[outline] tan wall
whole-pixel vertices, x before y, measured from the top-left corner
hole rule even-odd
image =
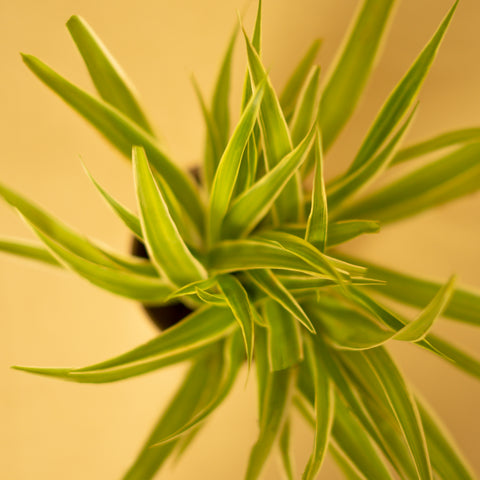
[[[77,228],[117,248],[126,249],[129,241],[121,224],[112,217],[82,171],[80,157],[103,185],[120,199],[134,205],[129,166],[98,135],[47,90],[23,66],[17,51],[35,54],[79,84],[90,87],[82,63],[63,24],[72,13],[81,14],[92,24],[131,76],[145,100],[146,109],[181,163],[192,165],[198,160],[203,134],[200,115],[188,78],[193,71],[205,91],[209,91],[224,45],[243,0],[166,1],[86,0],[1,0],[0,5],[0,137],[2,141],[0,180],[26,193]],[[150,338],[155,333],[135,305],[102,292],[69,275],[1,255],[0,262],[0,386],[0,477],[11,480],[52,479],[115,479],[121,475],[180,376],[181,367],[118,384],[97,387],[57,382],[8,370],[9,364],[67,366],[83,365],[111,356]],[[445,279],[454,270],[464,283],[480,288],[480,197],[476,195],[387,229],[378,236],[356,242],[357,251],[382,262]],[[420,110],[410,137],[415,140],[450,128],[480,125],[480,3],[476,0],[462,0],[439,57],[420,96]],[[298,0],[265,0],[264,52],[275,84],[280,86],[300,51],[316,36],[326,37],[320,63],[327,66],[357,2],[352,0]],[[328,159],[331,172],[348,161],[376,110],[440,21],[452,0],[403,0],[382,57],[360,111]],[[256,432],[253,381],[245,392],[241,383],[175,470],[161,477],[171,479],[241,479],[245,461]],[[465,375],[417,350],[394,348],[411,379],[438,410],[479,473],[480,385]],[[439,329],[478,352],[480,335],[471,328],[444,323]],[[30,235],[12,211],[0,203],[0,234]],[[300,420],[296,429],[295,448],[300,466],[304,463],[311,439]],[[243,79],[243,56],[238,54],[237,78]],[[264,478],[278,478],[273,467]],[[336,478],[328,469],[321,478]]]

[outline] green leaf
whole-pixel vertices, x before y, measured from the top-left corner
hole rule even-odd
[[[442,313],[450,301],[454,288],[456,277],[452,276],[446,284],[440,289],[432,300],[416,319],[397,332],[393,338],[404,341],[417,342],[423,339],[434,322]]]
[[[291,116],[298,105],[298,99],[301,93],[301,90],[313,66],[319,50],[323,41],[318,38],[314,40],[305,53],[298,64],[285,85],[280,95],[280,103],[285,116],[287,118]]]
[[[432,460],[432,464],[435,470],[442,478],[454,480],[474,480],[475,476],[472,469],[468,463],[463,457],[459,451],[453,440],[440,421],[433,413],[423,400],[421,401],[417,398],[416,402],[418,406],[426,436],[427,443]]]
[[[292,152],[287,155],[273,168],[269,171],[251,187],[238,197],[234,201],[225,217],[223,229],[224,234],[229,237],[236,237],[245,235],[251,231],[265,216],[271,209],[275,201],[285,190],[287,184],[305,159],[315,137],[315,130],[313,127],[307,136]]]
[[[338,348],[356,350],[361,350],[374,347],[382,344],[392,337],[395,333],[385,327],[377,321],[342,301],[332,297],[323,295],[316,301],[311,300],[301,303],[318,332],[319,331],[325,331],[330,341]]]
[[[234,192],[235,184],[238,174],[243,153],[256,121],[265,89],[265,84],[260,84],[255,94],[248,103],[222,156],[215,174],[210,197],[208,217],[208,224],[209,244],[212,244],[219,240],[222,223],[230,205],[230,201]]]
[[[383,171],[387,168],[406,133],[416,112],[417,104],[398,131],[388,143],[378,154],[371,157],[355,169],[345,175],[340,181],[336,182],[332,188],[328,190],[328,200],[331,211],[336,210],[349,200],[351,196],[367,186]]]
[[[279,304],[272,300],[267,300],[264,305],[263,312],[263,317],[267,323],[269,364],[271,371],[277,371],[292,367],[300,363],[303,359],[303,352],[302,339],[299,326],[292,315]]]
[[[211,113],[208,109],[205,99],[195,78],[192,75],[192,83],[200,106],[206,129],[206,134],[203,164],[203,179],[208,189],[210,190],[217,164],[220,158],[222,150],[218,129],[215,123]]]
[[[425,338],[435,351],[432,353],[437,353],[441,354],[442,358],[448,360],[457,368],[459,368],[480,380],[480,360],[479,360],[468,353],[464,347],[458,347],[446,340],[436,335],[430,334]]]
[[[200,288],[195,288],[195,293],[200,300],[205,303],[213,305],[225,306],[227,305],[225,300],[223,296],[219,294],[213,294],[204,290],[198,289]]]
[[[287,251],[279,245],[276,245],[271,242],[260,239],[238,240],[224,241],[215,246],[208,254],[207,261],[208,268],[214,273],[223,273],[256,269],[283,269],[312,274],[320,274],[319,268],[306,262],[294,254]]]
[[[260,475],[264,465],[277,438],[281,432],[290,406],[296,375],[295,369],[286,369],[278,371],[268,372],[263,399],[262,414],[260,420],[260,431],[257,441],[253,447],[249,460],[245,480],[256,480]]]
[[[314,180],[312,192],[311,208],[307,223],[305,235],[305,240],[309,242],[322,252],[325,251],[327,239],[328,219],[327,197],[325,187],[323,168],[323,154],[320,133],[317,132],[314,151],[315,167]]]
[[[346,242],[366,233],[378,233],[380,229],[380,222],[369,220],[345,220],[341,221],[328,223],[327,247],[332,247]]]
[[[362,365],[372,370],[377,378],[392,409],[398,421],[415,462],[418,474],[420,479],[432,479],[432,472],[425,437],[419,414],[416,405],[408,387],[399,371],[391,358],[384,348],[380,347],[359,354],[352,357],[355,363],[362,359]]]
[[[378,454],[364,428],[352,414],[343,402],[341,398],[337,396],[335,403],[335,415],[332,432],[335,440],[341,449],[363,475],[368,479],[393,479],[387,468],[384,459]]]
[[[349,376],[349,372],[343,371],[346,379],[356,386],[358,395],[368,416],[373,424],[375,429],[375,433],[372,437],[394,467],[400,478],[407,478],[413,480],[418,480],[418,475],[414,463],[397,421],[393,412],[383,401],[381,397],[380,398],[372,396],[369,389],[364,387],[366,383],[369,387],[369,378],[360,378],[357,376]],[[365,423],[362,416],[361,422]],[[371,429],[369,432],[372,435]]]
[[[175,195],[188,211],[200,231],[203,224],[203,205],[199,193],[192,180],[176,165],[172,161],[160,147],[155,139],[116,109],[108,104],[91,96],[66,80],[51,69],[41,61],[30,55],[22,55],[24,62],[35,75],[89,122],[108,140],[130,160],[133,145],[140,145],[144,147],[152,165],[167,181]]]
[[[293,456],[291,451],[290,438],[290,419],[287,419],[280,435],[279,442],[280,451],[283,469],[287,480],[294,480],[295,476],[294,477]]]
[[[348,241],[366,233],[377,233],[380,229],[380,222],[369,220],[340,220],[342,221],[329,222],[327,230],[328,231],[327,240],[327,248],[330,248]],[[286,224],[276,230],[283,231],[299,237],[305,238],[306,224]]]
[[[304,305],[312,321],[322,326],[328,333],[330,337],[338,347],[355,350],[363,350],[377,347],[392,339],[411,342],[419,342],[424,339],[434,322],[443,311],[451,296],[454,284],[454,276],[437,293],[416,319],[409,323],[378,305],[375,301],[356,289],[350,290],[355,300],[366,306],[368,311],[374,314],[375,319],[365,313],[357,309],[352,305],[336,299],[323,296],[315,302],[309,301]]]
[[[0,251],[3,252],[44,263],[49,265],[58,267],[62,265],[56,259],[48,250],[41,246],[28,241],[17,239],[0,238]]]
[[[370,262],[365,262],[362,258],[362,263],[367,267],[368,273],[376,278],[386,281],[385,285],[375,287],[375,291],[380,294],[385,295],[403,303],[415,306],[421,307],[430,301],[430,300],[441,287],[440,283],[410,275],[377,265]],[[480,326],[480,294],[474,291],[463,288],[456,288],[452,295],[450,302],[444,311],[443,315],[450,318]],[[355,258],[344,257],[348,260],[355,262]]]
[[[256,269],[258,270],[250,270],[247,274],[248,278],[254,282],[257,285],[266,293],[268,297],[274,300],[285,309],[289,312],[312,333],[316,332],[310,320],[301,307],[291,294],[270,270]]]
[[[252,311],[252,307],[247,293],[241,283],[234,277],[230,275],[218,275],[217,282],[221,292],[224,296],[226,302],[232,313],[239,325],[242,332],[247,358],[249,367],[253,358],[254,334],[254,317]]]
[[[363,473],[366,477],[360,477],[367,479],[375,478],[393,480],[385,466],[383,461],[379,456],[376,450],[372,445],[369,438],[366,434],[364,429],[346,407],[342,405],[339,397],[335,403],[335,420],[333,426],[333,438],[338,444],[352,467]],[[301,393],[295,397],[295,405],[310,425],[315,426],[314,416],[312,412],[313,399],[302,388]]]
[[[159,438],[153,446],[159,446],[187,433],[191,433],[191,430],[197,427],[221,404],[228,394],[233,386],[244,360],[242,338],[238,331],[226,341],[223,350],[223,355],[220,361],[221,371],[217,372],[216,379],[213,372],[207,372],[209,376],[214,377],[212,380],[216,380],[216,383],[210,387],[210,394],[208,400],[202,409],[196,408],[197,412],[190,420],[177,430],[167,435],[163,438]]]
[[[348,372],[345,371],[333,349],[328,346],[320,334],[312,338],[315,343],[318,359],[323,362],[324,367],[335,384],[338,394],[342,396],[345,404],[355,415],[364,429],[376,443],[386,457],[399,474],[406,469],[414,474],[407,477],[416,479],[416,471],[405,443],[403,442],[401,433],[391,410],[387,410],[387,421],[383,415],[384,411],[378,402],[373,402],[373,413],[366,398],[360,397],[354,388],[357,381],[368,380],[355,377],[349,378]],[[392,418],[392,422],[388,423]]]
[[[266,86],[260,112],[261,126],[266,159],[268,169],[272,169],[288,154],[292,151],[293,146],[288,127],[277,96],[259,56],[245,33],[245,38],[247,49],[247,56],[252,83],[258,88],[259,84],[266,78]],[[302,217],[299,177],[297,173],[286,185],[284,190],[276,202],[276,207],[279,220],[283,221],[296,221]]]
[[[277,275],[277,277],[281,282],[285,288],[294,293],[298,291],[315,291],[319,288],[321,288],[338,285],[335,279],[320,276],[316,277],[296,275]],[[361,277],[350,277],[349,281],[347,282],[355,285],[376,285],[380,282],[372,278]]]
[[[310,367],[312,373],[315,393],[315,433],[313,450],[308,462],[302,478],[305,480],[314,480],[321,468],[328,445],[333,422],[334,412],[334,393],[330,379],[321,359],[317,355],[313,342],[310,338],[306,338],[305,346],[306,344],[307,357]]]
[[[258,161],[258,155],[257,142],[260,137],[260,132],[258,122],[254,128],[254,132],[248,142],[246,150],[244,152],[237,182],[237,193],[241,193],[252,185],[256,178],[257,165]],[[252,39],[252,44],[259,55],[261,48],[261,34],[262,27],[261,23],[262,11],[262,0],[259,0],[258,2],[256,19]],[[252,94],[252,89],[250,79],[250,75],[247,69],[243,87],[241,106],[241,111],[244,111]]]
[[[444,133],[427,140],[422,141],[406,147],[399,151],[394,157],[390,165],[391,166],[411,160],[446,148],[469,143],[476,143],[480,142],[480,128],[469,128],[465,129],[461,129]]]
[[[255,362],[257,382],[257,399],[258,417],[262,419],[265,394],[267,386],[267,380],[269,377],[270,372],[268,354],[268,346],[267,329],[262,326],[256,325],[255,328]]]
[[[95,263],[68,250],[57,242],[51,237],[43,233],[33,225],[30,225],[37,235],[59,261],[85,279],[91,283],[103,289],[115,294],[139,301],[145,304],[156,304],[163,303],[172,290],[170,283],[158,277],[149,276],[122,270]]]
[[[298,256],[316,268],[321,272],[329,274],[335,278],[339,279],[339,271],[354,274],[365,274],[366,268],[339,260],[324,254],[317,249],[312,245],[303,239],[284,232],[274,231],[265,231],[260,233],[254,238],[258,238],[275,242],[283,247],[287,251]]]
[[[375,62],[390,15],[396,2],[392,0],[381,1],[373,0],[364,0],[343,46],[331,68],[324,86],[319,111],[319,116],[325,151],[327,151],[353,112],[357,104]]]
[[[103,383],[114,382],[142,374],[189,359],[195,354],[202,351],[229,334],[237,327],[229,309],[210,306],[194,312],[179,323],[152,340],[123,354],[108,360],[85,367],[73,369],[67,368],[13,367],[15,369],[75,382],[84,383]]]
[[[357,469],[353,463],[341,450],[337,448],[333,445],[331,445],[330,450],[332,457],[344,475],[347,480],[367,480]]]
[[[117,201],[107,192],[103,189],[93,177],[87,169],[85,168],[87,175],[102,196],[114,211],[129,229],[139,240],[143,241],[143,234],[141,228],[141,224],[139,218],[129,210]]]
[[[216,374],[221,363],[221,352],[214,348],[213,352],[196,359],[179,388],[153,429],[135,461],[123,478],[123,480],[148,480],[153,478],[156,472],[170,456],[173,450],[178,444],[178,439],[174,439],[170,442],[155,448],[150,448],[160,439],[181,428],[188,422],[198,409],[202,407],[205,401],[211,394],[211,387],[216,379]]]
[[[222,152],[229,138],[230,118],[229,104],[231,68],[233,51],[238,30],[238,27],[236,26],[228,44],[216,81],[213,95],[211,108],[212,116],[219,133],[219,137]]]
[[[457,0],[444,19],[432,38],[422,51],[401,81],[395,88],[385,103],[370,129],[359,151],[350,167],[350,171],[352,172],[358,169],[368,161],[377,151],[404,115],[412,103],[422,84],[432,64],[458,3]]]
[[[315,66],[312,70],[298,102],[291,122],[291,133],[293,145],[297,146],[307,134],[316,120],[317,115],[320,92],[319,88],[320,84],[320,67]],[[307,167],[305,166],[303,170],[304,173]]]
[[[134,88],[124,72],[85,20],[79,16],[74,15],[67,22],[68,29],[84,60],[97,91],[104,100],[120,111],[148,133],[153,135],[152,129],[141,108]]]
[[[145,151],[140,147],[133,147],[133,165],[137,196],[140,212],[143,235],[146,241],[146,248],[152,261],[161,274],[166,276],[173,284],[184,285],[206,277],[207,273],[199,261],[195,259],[184,242],[170,214],[162,194],[156,183],[149,166]]]
[[[0,183],[0,196],[13,207],[17,209],[28,221],[45,234],[53,238],[65,248],[77,255],[97,264],[112,267],[117,267],[114,261],[109,259],[101,250],[90,241],[41,209],[24,197],[5,186]]]
[[[450,154],[396,180],[369,195],[358,200],[350,206],[342,210],[341,214],[342,218],[374,218],[383,223],[394,221],[417,214],[422,211],[474,192],[478,190],[480,185],[480,143],[468,145]]]

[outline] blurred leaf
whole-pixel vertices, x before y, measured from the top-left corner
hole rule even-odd
[[[396,180],[342,210],[341,215],[342,219],[353,218],[374,218],[383,223],[396,221],[402,218],[414,215],[426,209],[431,208],[476,191],[480,188],[480,143],[468,145],[450,154]]]
[[[321,39],[317,38],[312,43],[304,54],[285,85],[280,95],[280,103],[285,116],[287,118],[291,116],[299,102],[298,98],[314,63],[322,43]]]
[[[315,393],[315,433],[313,450],[308,462],[302,478],[305,480],[314,480],[321,468],[329,443],[334,414],[334,393],[329,375],[324,366],[322,361],[317,354],[314,344],[310,338],[306,338],[305,344],[307,353],[307,357],[310,367],[312,373]]]
[[[340,469],[345,476],[346,480],[367,480],[364,476],[360,474],[351,460],[339,449],[332,445],[331,444],[330,452],[334,460],[337,464]]]
[[[144,147],[152,165],[165,178],[175,195],[188,211],[197,227],[201,230],[203,219],[203,206],[199,193],[192,180],[176,165],[172,161],[160,147],[155,139],[116,109],[103,101],[96,99],[69,82],[32,55],[22,55],[24,62],[35,75],[89,122],[130,160],[133,145],[140,145]]]
[[[182,285],[207,277],[205,269],[193,256],[184,242],[171,216],[163,196],[156,183],[143,148],[134,146],[133,155],[134,176],[143,234],[146,241],[146,247],[150,258],[161,274],[166,276],[173,284]]]
[[[340,181],[336,182],[332,188],[328,190],[328,201],[331,210],[336,210],[352,196],[360,190],[364,188],[370,183],[383,171],[387,168],[404,137],[416,112],[417,104],[398,131],[382,150],[377,154],[372,156],[363,163],[340,179]]]
[[[442,313],[448,304],[451,298],[453,292],[456,279],[453,275],[449,280],[437,293],[427,306],[416,319],[397,332],[393,338],[403,341],[417,342],[423,339],[434,322]]]
[[[195,360],[179,388],[167,407],[162,414],[135,461],[123,478],[123,480],[148,480],[153,478],[156,472],[164,463],[178,444],[178,438],[158,447],[150,448],[160,439],[166,437],[170,433],[182,428],[205,402],[211,394],[211,386],[216,380],[216,375],[221,363],[221,353],[217,348]]]
[[[192,358],[194,354],[202,351],[222,338],[232,333],[235,328],[235,321],[228,309],[216,307],[205,307],[193,313],[176,325],[170,328],[156,338],[136,348],[116,357],[90,366],[76,369],[62,368],[22,367],[16,366],[12,368],[33,373],[81,383],[102,383],[113,382],[139,375]]]
[[[379,391],[383,391],[383,395],[395,414],[415,462],[419,479],[433,479],[425,437],[418,410],[408,387],[392,359],[383,347],[362,352],[345,352],[341,357],[348,359],[349,368],[354,366],[361,376],[366,375],[370,378],[377,377],[377,382],[371,387]]]
[[[262,414],[260,420],[260,431],[257,441],[253,447],[249,460],[245,480],[256,480],[260,475],[264,465],[277,438],[281,432],[290,406],[296,375],[295,369],[290,368],[267,373],[266,382],[263,399]]]
[[[266,86],[260,113],[262,135],[268,169],[275,167],[293,148],[288,127],[277,96],[259,56],[245,33],[248,62],[252,82],[257,88],[262,80],[267,77]],[[276,212],[280,221],[295,221],[302,217],[299,176],[297,173],[286,185],[282,193],[276,201]]]
[[[396,0],[387,0],[380,2],[376,0],[364,0],[352,25],[344,43],[328,73],[327,79],[324,86],[319,111],[319,117],[326,152],[352,114],[362,93],[374,64],[382,42],[382,38]]]
[[[414,306],[421,307],[427,303],[441,287],[440,283],[420,278],[367,262],[362,259],[362,263],[367,267],[368,273],[376,278],[386,281],[386,284],[375,287],[375,291],[380,294],[385,295],[403,303],[409,304]],[[444,311],[443,315],[450,318],[475,325],[480,325],[480,294],[463,288],[456,288],[452,295],[450,302]],[[358,260],[354,258],[344,257],[353,262]]]
[[[152,446],[157,446],[169,442],[175,438],[181,436],[195,428],[202,422],[221,404],[228,394],[233,386],[244,360],[243,342],[240,333],[237,331],[234,335],[228,338],[225,343],[220,363],[221,370],[215,373],[210,371],[206,372],[216,384],[210,386],[208,398],[201,410],[197,407],[195,415],[179,429],[156,441]]]
[[[270,371],[276,371],[285,369],[299,364],[303,359],[303,352],[302,339],[299,325],[291,314],[278,303],[270,299],[265,302],[263,310],[263,317],[267,323],[268,339],[268,350]]]
[[[315,167],[314,180],[312,193],[311,208],[307,222],[307,226],[305,236],[305,240],[309,242],[322,252],[325,251],[327,239],[328,219],[327,197],[325,187],[323,168],[323,154],[320,133],[317,132],[314,151]]]
[[[450,10],[427,45],[424,48],[413,64],[403,78],[390,95],[371,127],[359,151],[350,167],[349,171],[352,172],[357,170],[369,160],[379,149],[409,108],[420,88],[432,64],[458,3],[458,0]]]
[[[227,304],[241,329],[243,337],[246,353],[248,365],[250,366],[253,358],[254,336],[254,317],[252,311],[252,307],[247,293],[242,285],[234,276],[228,275],[218,275],[217,282],[221,292],[223,295]]]
[[[377,233],[380,229],[380,222],[369,220],[342,220],[344,221],[330,222],[328,226],[327,247],[332,247],[350,240],[366,233]]]
[[[24,197],[5,186],[0,183],[0,196],[13,207],[17,209],[21,214],[39,230],[53,238],[59,243],[72,252],[92,262],[110,267],[117,267],[114,261],[109,259],[101,250],[90,241],[67,226]]]
[[[247,274],[248,278],[251,280],[265,292],[269,298],[271,298],[288,311],[311,332],[315,333],[315,330],[310,320],[301,307],[291,294],[270,270],[256,269],[258,270],[250,270]]]
[[[117,201],[107,192],[103,189],[93,177],[85,167],[85,170],[89,178],[102,196],[118,216],[130,230],[139,240],[143,241],[143,235],[139,218],[125,207]]]
[[[228,210],[234,190],[242,156],[256,121],[265,89],[265,85],[261,83],[257,90],[245,109],[225,150],[220,160],[215,175],[210,196],[208,219],[209,225],[208,229],[209,243],[212,244],[219,240],[222,223],[225,216]]]
[[[207,105],[196,79],[192,76],[192,83],[200,106],[206,129],[206,134],[203,167],[203,178],[207,189],[210,189],[219,159],[223,150],[221,146],[218,129],[215,123],[211,113],[208,109]]]
[[[480,128],[468,128],[448,132],[434,137],[430,139],[422,141],[406,147],[399,151],[394,157],[390,165],[391,166],[411,160],[450,147],[471,143],[476,143],[480,142]]]
[[[141,108],[134,88],[124,72],[86,21],[79,16],[75,15],[67,21],[67,27],[81,54],[88,69],[91,78],[98,92],[103,99],[128,117],[148,133],[153,135],[152,129]]]
[[[287,419],[280,435],[279,444],[283,470],[287,480],[294,480],[293,455],[291,451],[290,438],[291,434],[290,433],[290,419]]]
[[[0,238],[0,252],[2,252],[37,261],[53,266],[59,267],[61,265],[49,251],[40,245],[28,241],[17,239]]]
[[[425,338],[431,346],[445,359],[449,360],[454,366],[479,379],[480,379],[480,360],[470,355],[464,347],[458,347],[446,340],[434,334],[430,334]]]
[[[293,116],[291,123],[291,133],[293,145],[297,146],[306,135],[316,120],[320,93],[319,87],[320,83],[320,67],[315,66],[309,74],[308,81],[302,91]],[[301,170],[305,171],[306,166]]]
[[[43,233],[33,225],[31,225],[36,234],[60,262],[93,284],[105,290],[124,297],[139,301],[145,304],[156,304],[163,303],[168,295],[172,290],[170,283],[158,277],[149,276],[118,269],[95,263],[68,250],[50,237]]]
[[[290,153],[284,157],[281,161],[234,201],[225,217],[223,230],[226,236],[231,237],[236,237],[245,235],[250,232],[271,209],[275,201],[285,190],[287,183],[298,170],[301,164],[305,159],[315,137],[315,129],[312,128],[306,138]]]
[[[418,406],[426,436],[427,443],[432,461],[432,465],[441,478],[452,480],[474,480],[475,476],[472,469],[466,460],[463,458],[453,440],[440,421],[433,413],[423,400],[421,402],[417,397],[416,402]]]
[[[220,147],[222,152],[226,145],[229,137],[230,121],[230,111],[229,107],[231,67],[232,65],[232,56],[238,29],[237,25],[232,34],[225,53],[216,81],[213,95],[211,108],[212,116],[219,133]]]

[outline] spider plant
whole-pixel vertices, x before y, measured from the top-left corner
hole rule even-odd
[[[95,187],[132,235],[146,250],[145,258],[108,249],[78,233],[8,186],[0,184],[0,195],[17,210],[42,243],[0,239],[0,250],[72,271],[98,287],[150,307],[182,304],[190,313],[150,341],[117,356],[82,368],[13,367],[22,371],[73,382],[104,383],[120,381],[181,362],[190,363],[185,378],[123,479],[151,479],[172,454],[182,454],[209,416],[227,396],[245,364],[249,376],[257,379],[259,432],[244,473],[247,480],[259,478],[270,452],[278,445],[286,478],[294,478],[289,445],[291,411],[297,408],[314,429],[314,440],[302,479],[316,479],[328,449],[348,479],[473,479],[475,475],[427,404],[412,389],[387,350],[389,341],[415,344],[472,375],[480,378],[480,362],[449,341],[429,332],[439,316],[473,325],[480,325],[480,295],[456,284],[454,275],[439,284],[344,254],[338,247],[359,236],[378,232],[382,226],[476,191],[480,185],[480,129],[474,128],[446,133],[406,147],[401,147],[418,108],[416,99],[457,6],[457,1],[384,103],[346,172],[326,182],[323,171],[328,151],[351,116],[365,86],[396,1],[364,0],[335,62],[323,79],[315,60],[321,42],[314,40],[280,93],[275,92],[261,56],[261,0],[251,37],[241,26],[233,33],[221,65],[211,102],[207,102],[195,84],[206,126],[206,141],[199,181],[176,165],[157,138],[126,76],[85,21],[75,15],[66,24],[85,62],[99,96],[89,95],[32,55],[22,55],[26,66],[43,82],[89,122],[132,163],[137,202],[137,213],[122,205],[89,175]],[[230,129],[230,72],[234,45],[239,36],[245,46],[247,61],[240,117]],[[434,159],[407,173],[394,174],[396,165],[423,159],[428,153]],[[391,308],[388,298],[420,309],[410,319]],[[373,182],[388,170],[394,179],[379,187]]]

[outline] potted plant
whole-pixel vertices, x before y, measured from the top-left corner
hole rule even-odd
[[[246,466],[245,479],[258,479],[271,452],[278,444],[286,475],[293,479],[289,445],[291,411],[296,409],[313,425],[314,443],[302,476],[315,479],[328,448],[348,478],[434,478],[474,478],[474,474],[420,397],[414,395],[384,344],[396,341],[414,343],[478,378],[480,363],[452,342],[429,332],[439,315],[476,325],[480,318],[480,295],[455,283],[455,276],[438,283],[414,277],[344,253],[339,246],[359,236],[378,231],[381,226],[476,191],[479,183],[479,129],[458,130],[406,147],[401,145],[417,110],[416,98],[457,6],[451,8],[432,37],[384,103],[347,170],[326,182],[324,172],[325,155],[350,117],[364,87],[394,5],[365,0],[338,58],[323,82],[315,60],[319,42],[312,43],[281,94],[277,94],[261,59],[261,2],[252,36],[241,27],[233,33],[220,72],[211,104],[206,103],[197,87],[208,135],[198,182],[174,163],[156,137],[124,75],[85,21],[74,15],[67,24],[100,95],[88,95],[32,55],[22,55],[30,70],[100,131],[109,142],[132,161],[138,213],[127,209],[91,177],[96,188],[135,238],[133,254],[122,254],[86,238],[6,185],[0,185],[0,195],[17,210],[39,238],[41,245],[3,239],[0,245],[5,251],[71,270],[100,288],[143,304],[164,331],[151,340],[120,355],[82,368],[14,367],[27,372],[79,383],[110,383],[183,362],[190,364],[186,376],[126,475],[125,479],[150,479],[173,453],[182,453],[209,416],[227,396],[244,366],[258,384],[259,432]],[[232,51],[238,35],[245,46],[248,67],[243,89],[241,115],[230,130],[228,104]],[[367,189],[382,173],[395,171],[401,163],[418,161],[430,153],[435,159],[372,189]],[[385,296],[420,309],[407,318],[386,303]],[[165,322],[172,311],[179,315]]]

